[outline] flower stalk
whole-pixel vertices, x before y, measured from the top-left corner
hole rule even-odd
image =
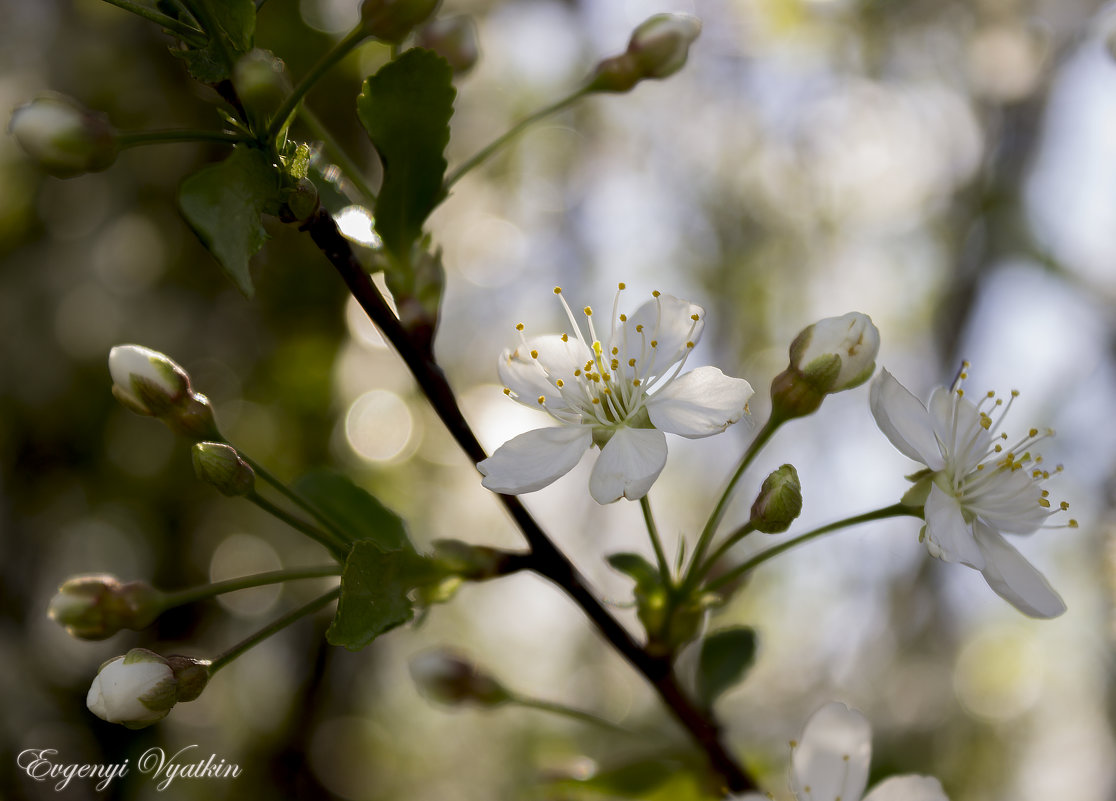
[[[338,598],[340,593],[339,587],[290,612],[224,652],[214,659],[209,666],[210,676],[259,643],[304,617],[317,611]]]

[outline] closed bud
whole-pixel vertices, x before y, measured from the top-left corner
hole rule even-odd
[[[283,62],[269,51],[257,48],[240,57],[234,66],[232,80],[236,94],[254,126],[266,126],[284,101],[291,89],[290,82],[286,76]]]
[[[826,318],[804,329],[793,341],[790,348],[790,366],[774,380],[772,386],[773,414],[786,419],[810,414],[818,408],[826,395],[850,389],[864,383],[874,372],[880,341],[879,332],[866,314],[852,312],[840,317]]]
[[[755,530],[771,534],[784,532],[800,514],[802,506],[801,486],[797,472],[793,465],[785,464],[770,474],[764,481],[751,509],[750,523]]]
[[[48,607],[48,616],[64,627],[70,635],[81,639],[100,640],[109,637],[123,629],[139,630],[151,624],[163,609],[163,594],[144,582],[122,583],[112,575],[87,575],[70,578],[61,585]]]
[[[449,705],[471,704],[486,707],[494,707],[512,700],[512,695],[493,677],[480,671],[476,665],[460,656],[446,650],[436,650],[419,655],[410,662],[410,672],[420,692],[428,698]]]
[[[136,345],[124,345],[112,348],[109,355],[109,367],[113,382],[112,393],[121,403],[134,412],[160,419],[178,433],[194,440],[215,440],[221,438],[210,403],[204,395],[192,392],[189,377],[180,366],[164,354]]]
[[[398,44],[416,27],[431,17],[439,4],[440,0],[364,0],[361,6],[361,21],[364,31],[382,41],[393,44]]]
[[[598,66],[586,89],[591,92],[627,92],[642,80],[666,78],[680,70],[686,62],[690,46],[701,32],[701,21],[696,17],[685,14],[657,14],[635,28],[625,53],[603,60]]]
[[[43,169],[51,175],[65,178],[106,169],[114,162],[118,151],[117,133],[104,116],[86,109],[69,97],[48,93],[14,110],[8,128],[25,152]]]
[[[462,74],[471,69],[476,63],[479,57],[479,51],[476,26],[471,17],[461,15],[439,18],[431,21],[416,34],[415,44],[419,47],[431,50],[446,59],[455,73]]]
[[[87,706],[95,715],[108,722],[120,724],[132,729],[144,728],[165,717],[177,702],[176,691],[177,680],[173,670],[166,659],[146,649],[136,648],[124,655],[113,658],[102,665],[92,683],[86,699]]]
[[[172,670],[176,679],[175,694],[176,702],[189,702],[199,697],[207,684],[210,676],[210,661],[197,659],[180,655],[166,656],[166,662]]]
[[[234,448],[226,444],[214,442],[197,442],[192,449],[192,456],[195,472],[199,479],[212,485],[225,495],[232,497],[248,495],[254,491],[255,475],[253,469],[243,460]]]
[[[448,574],[475,581],[479,581],[504,575],[503,567],[511,554],[491,547],[474,545],[462,541],[449,539],[438,539],[433,544],[434,550],[433,559],[438,568]]]
[[[313,181],[304,176],[284,192],[284,204],[279,217],[285,222],[305,222],[317,213],[320,207],[320,195]]]

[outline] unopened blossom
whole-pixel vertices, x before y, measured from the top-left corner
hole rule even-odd
[[[113,380],[112,394],[125,406],[138,414],[155,417],[162,420],[175,431],[195,440],[219,440],[221,435],[216,423],[211,405],[206,396],[192,391],[188,375],[177,363],[162,353],[137,345],[120,345],[112,348],[108,358],[110,374]]]
[[[586,88],[590,92],[627,92],[642,80],[667,78],[680,70],[686,63],[690,47],[700,34],[702,27],[700,19],[689,14],[665,13],[652,16],[634,29],[626,52],[601,61]]]
[[[1041,618],[1056,617],[1066,610],[1065,604],[1046,580],[1005,538],[1003,533],[1023,535],[1036,531],[1052,514],[1069,509],[1065,502],[1053,507],[1043,483],[1062,468],[1046,469],[1039,454],[1031,452],[1034,445],[1055,432],[1033,429],[1013,444],[1000,429],[1017,391],[1006,404],[991,391],[972,402],[962,386],[968,367],[966,362],[953,386],[934,389],[927,408],[884,369],[872,384],[870,397],[872,412],[881,430],[901,453],[927,466],[903,502],[924,508],[923,538],[930,554],[947,562],[959,562],[980,571],[992,589],[1026,615]],[[1070,520],[1067,527],[1076,527],[1076,521]]]
[[[597,503],[606,504],[624,497],[635,500],[645,496],[666,463],[667,447],[664,431],[695,439],[720,433],[744,416],[753,390],[746,380],[726,376],[718,369],[707,365],[685,373],[681,371],[704,329],[704,310],[696,304],[657,292],[630,316],[617,312],[624,284],[620,284],[607,329],[598,332],[591,307],[583,308],[589,336],[585,338],[559,287],[554,290],[569,317],[573,333],[526,338],[519,324],[521,346],[503,352],[498,367],[507,395],[524,404],[547,412],[559,426],[532,430],[512,439],[478,465],[485,487],[499,493],[518,494],[539,490],[571,470],[593,444],[602,450],[590,477],[590,491]]]
[[[166,659],[146,649],[136,648],[103,664],[94,679],[87,696],[87,707],[96,715],[106,721],[137,729],[153,724],[167,715],[176,703],[177,680],[173,670]]]
[[[871,755],[871,728],[863,715],[841,703],[831,702],[814,713],[806,724],[800,739],[791,741],[790,788],[797,801],[949,801],[937,779],[918,775],[908,775],[889,778],[877,785],[865,796]],[[734,797],[733,801],[767,801],[768,797],[753,793]]]
[[[64,178],[107,169],[114,161],[118,152],[117,134],[104,116],[88,110],[71,98],[56,94],[45,94],[18,108],[12,114],[9,129],[26,153],[50,174]]]

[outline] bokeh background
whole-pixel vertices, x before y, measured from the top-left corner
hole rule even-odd
[[[927,558],[913,520],[887,521],[843,532],[767,564],[710,626],[753,624],[761,634],[759,660],[748,681],[719,704],[732,744],[776,796],[785,799],[786,744],[816,707],[835,698],[863,710],[875,727],[873,779],[906,771],[938,775],[953,801],[1116,800],[1114,624],[1116,422],[1116,63],[1106,47],[1116,16],[1093,0],[614,0],[446,0],[441,13],[473,15],[480,31],[481,63],[460,81],[449,163],[458,163],[519,118],[569,91],[601,57],[622,51],[632,27],[659,10],[698,13],[706,26],[683,73],[622,96],[595,97],[526,133],[509,151],[461,181],[429,226],[444,251],[449,279],[437,352],[487,448],[542,422],[501,395],[494,364],[520,321],[539,334],[566,325],[550,289],[561,283],[572,302],[606,307],[619,280],[628,283],[628,309],[654,288],[706,306],[710,323],[692,363],[713,363],[757,387],[754,417],[795,333],[815,319],[855,309],[870,314],[883,335],[880,361],[923,398],[969,358],[973,389],[1021,390],[1007,428],[1056,427],[1042,453],[1066,471],[1050,484],[1082,526],[1040,532],[1019,544],[1064,595],[1070,610],[1054,622],[1029,621],[993,594],[976,572]],[[49,597],[69,574],[104,571],[170,588],[324,559],[316,546],[250,506],[223,498],[194,479],[185,443],[113,402],[105,359],[111,345],[133,341],[171,354],[213,401],[229,438],[286,479],[318,465],[338,465],[406,517],[419,544],[442,536],[510,547],[520,542],[509,522],[307,238],[277,224],[254,268],[259,293],[251,302],[234,290],[176,213],[175,190],[182,178],[224,154],[220,147],[178,144],[126,151],[110,171],[63,182],[37,173],[6,135],[0,155],[0,798],[54,798],[55,790],[18,772],[14,755],[28,747],[56,747],[63,762],[118,762],[156,744],[172,752],[192,744],[244,769],[236,781],[180,780],[164,793],[136,775],[102,793],[75,778],[66,798],[258,798],[438,801],[584,797],[568,787],[539,788],[540,779],[590,776],[634,759],[672,764],[687,744],[635,674],[595,636],[571,602],[531,575],[466,588],[417,628],[396,631],[357,655],[323,645],[327,616],[302,622],[225,669],[200,698],[141,733],[102,723],[83,704],[99,663],[136,645],[209,657],[322,588],[322,581],[247,592],[166,614],[153,628],[97,643],[74,642],[44,616]],[[219,125],[210,93],[189,80],[155,27],[96,0],[0,1],[0,107],[11,108],[50,88],[104,111],[121,130]],[[828,399],[819,414],[786,427],[756,462],[728,516],[741,521],[765,472],[789,460],[800,470],[806,502],[798,530],[895,502],[912,467],[874,428],[864,388]],[[632,625],[628,582],[603,565],[603,554],[649,548],[635,504],[596,505],[586,493],[589,460],[526,503]],[[406,661],[439,643],[459,647],[519,691],[593,710],[640,732],[628,739],[517,708],[485,712],[434,707],[414,691]],[[671,441],[671,458],[651,497],[670,547],[699,528],[751,432],[744,423],[709,441]],[[269,0],[259,17],[256,45],[274,50],[297,78],[357,19],[357,0]],[[386,58],[372,44],[345,60],[308,99],[373,177],[376,160],[352,112],[360,81]],[[359,208],[341,214],[353,238],[363,238]],[[327,196],[338,214],[350,204],[340,183]]]

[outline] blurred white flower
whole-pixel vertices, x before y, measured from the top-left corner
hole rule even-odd
[[[907,504],[924,506],[924,538],[930,555],[948,562],[959,562],[981,571],[991,588],[1020,611],[1032,617],[1051,618],[1065,612],[1065,604],[1039,572],[1000,533],[1032,534],[1055,510],[1041,484],[1052,474],[1042,466],[1042,458],[1028,449],[1055,432],[1032,429],[1015,445],[1006,446],[1007,433],[996,434],[1010,406],[989,391],[976,405],[967,399],[961,385],[966,376],[967,362],[952,386],[935,388],[927,408],[884,369],[872,384],[870,399],[872,412],[881,430],[901,453],[928,466],[904,500]],[[987,412],[1002,408],[995,419]],[[1063,502],[1058,508],[1064,512],[1069,506]],[[1068,527],[1076,527],[1076,521],[1069,520]]]
[[[832,702],[820,708],[807,722],[800,740],[791,742],[791,761],[789,783],[797,801],[949,801],[936,778],[911,775],[888,778],[865,796],[871,752],[871,732],[869,724],[862,714],[840,703]],[[754,793],[734,797],[733,801],[767,801],[768,797]]]
[[[573,337],[566,334],[526,339],[519,324],[521,346],[502,354],[498,368],[507,395],[529,406],[543,409],[561,425],[526,432],[505,443],[489,458],[478,463],[485,487],[499,493],[518,494],[539,490],[571,470],[594,443],[602,449],[590,479],[590,494],[603,505],[622,498],[638,499],[646,495],[665,464],[667,449],[664,431],[694,439],[720,433],[743,416],[753,391],[747,380],[725,376],[719,369],[707,366],[680,373],[704,328],[704,310],[695,304],[657,292],[632,315],[618,314],[618,291],[606,342],[597,336],[591,307],[584,307],[590,337],[587,342],[560,290],[555,288],[573,327]]]

